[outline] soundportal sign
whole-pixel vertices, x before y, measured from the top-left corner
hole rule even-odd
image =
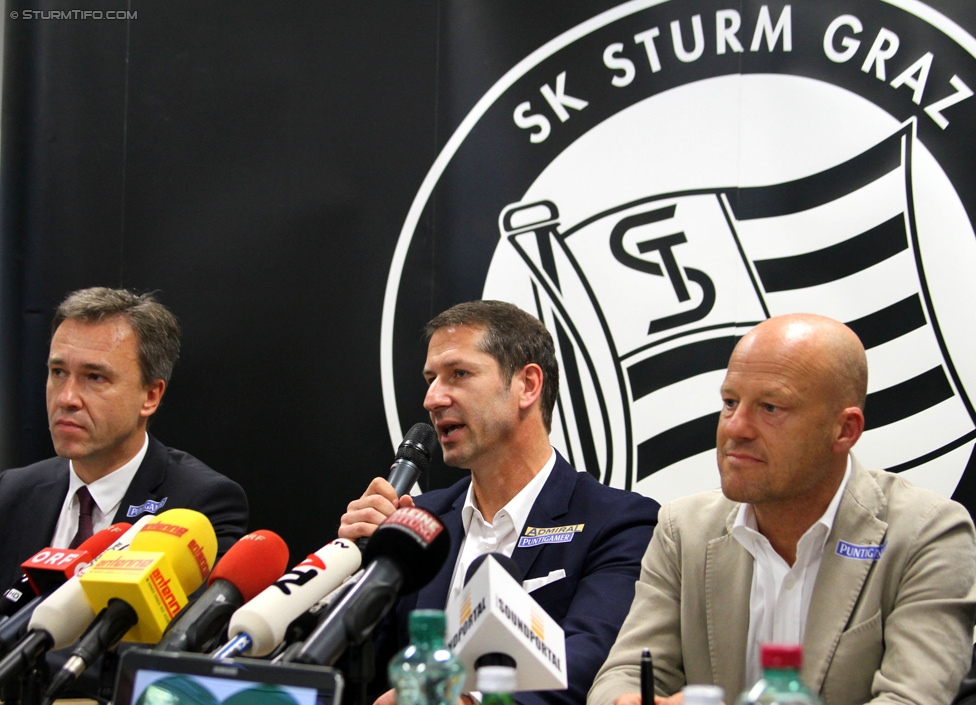
[[[394,353],[419,344],[418,332],[432,313],[460,300],[485,297],[510,301],[537,315],[554,335],[564,375],[552,433],[553,445],[608,485],[635,490],[663,501],[718,485],[714,448],[720,385],[731,349],[738,338],[765,317],[806,310],[848,322],[867,347],[870,372],[867,429],[855,452],[869,466],[890,468],[947,496],[952,494],[970,461],[976,436],[976,352],[972,308],[976,298],[976,240],[972,225],[976,203],[974,105],[976,39],[949,19],[916,0],[734,3],[735,10],[711,2],[642,0],[621,5],[584,22],[539,48],[504,75],[472,109],[434,162],[406,218],[389,276],[382,325],[382,372],[388,424],[394,444],[421,402],[397,393],[407,375],[419,380],[419,369],[397,370]],[[431,271],[424,286],[404,271]]]

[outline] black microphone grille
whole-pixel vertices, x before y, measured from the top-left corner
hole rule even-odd
[[[408,431],[398,448],[396,455],[397,459],[404,458],[424,467],[429,463],[432,454],[437,444],[437,435],[435,429],[428,423],[415,423]]]

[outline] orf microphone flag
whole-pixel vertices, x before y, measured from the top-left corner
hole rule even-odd
[[[97,557],[107,548],[119,539],[131,525],[124,523],[117,523],[95,534],[74,550],[62,549],[45,549],[26,561],[22,566],[34,580],[35,584],[44,586],[42,593],[34,597],[10,618],[0,624],[0,655],[6,654],[24,634],[36,608],[49,594],[86,568],[93,557]]]
[[[517,662],[517,687],[518,691],[566,689],[567,685],[564,631],[499,562],[490,556],[475,571],[456,598],[446,608],[448,647],[457,653],[467,669],[468,677],[465,688],[476,690],[476,660],[486,653],[505,653]]]
[[[0,687],[23,670],[29,669],[43,653],[50,649],[60,649],[74,642],[91,623],[95,615],[80,584],[80,577],[76,575],[34,607],[26,634],[0,662]],[[127,549],[142,526],[155,518],[147,515],[139,520],[111,545],[106,552]]]

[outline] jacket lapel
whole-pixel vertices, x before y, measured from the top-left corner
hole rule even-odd
[[[449,534],[451,542],[450,550],[444,565],[432,581],[418,591],[416,609],[443,609],[446,603],[464,534],[461,510],[463,506],[467,493],[466,487],[452,505],[449,510],[439,517]]]
[[[133,523],[145,513],[156,514],[171,507],[163,506],[154,511],[147,510],[135,516],[128,516],[130,507],[140,508],[144,506],[147,501],[160,501],[164,498],[159,497],[159,489],[165,479],[168,460],[166,449],[160,442],[150,435],[146,455],[125,492],[114,519],[114,523],[123,522]]]
[[[740,505],[736,504],[727,519],[726,532],[721,536],[710,541],[706,549],[705,576],[705,602],[707,609],[709,656],[712,666],[714,682],[725,686],[727,691],[734,694],[743,691],[745,674],[745,650],[741,648],[728,648],[730,644],[746,644],[748,637],[753,561],[747,551],[730,534]]]
[[[809,615],[817,615],[816,619],[807,621],[803,638],[804,662],[803,676],[815,691],[820,689],[841,634],[849,621],[873,562],[839,557],[836,550],[839,539],[862,547],[882,545],[887,529],[886,514],[887,502],[876,481],[853,459],[851,477],[840,503],[832,528],[827,540],[809,608]]]
[[[578,479],[578,474],[556,450],[556,462],[550,475],[533,505],[526,520],[526,526],[522,530],[523,534],[526,527],[549,527],[555,525],[555,520],[567,513],[570,501]],[[546,544],[520,548],[517,543],[512,556],[524,579],[528,578],[533,565],[545,549]]]
[[[35,538],[32,546],[25,546],[22,552],[26,555],[32,555],[49,545],[56,528],[69,483],[69,476],[68,461],[65,459],[63,468],[59,467],[57,473],[33,486],[24,501],[24,507],[36,507],[37,511],[32,513],[31,520],[35,529],[27,534]],[[51,501],[56,497],[58,501]]]

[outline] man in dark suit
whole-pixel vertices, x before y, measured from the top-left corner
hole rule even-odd
[[[249,505],[241,487],[187,453],[168,448],[147,433],[148,420],[157,411],[179,353],[180,331],[175,316],[150,294],[139,295],[123,290],[92,288],[71,293],[59,306],[53,320],[46,392],[50,430],[57,457],[0,473],[0,589],[6,589],[20,574],[20,563],[46,546],[65,547],[92,531],[96,532],[116,522],[135,522],[139,517],[179,507],[197,510],[209,517],[218,538],[218,556],[246,532]],[[78,517],[82,505],[88,506],[86,518]]]
[[[521,569],[528,591],[565,631],[568,690],[516,694],[519,703],[581,703],[596,673],[606,656],[633,599],[641,559],[656,522],[658,504],[649,498],[603,486],[587,473],[578,472],[550,446],[549,435],[558,388],[558,367],[552,338],[541,322],[513,305],[495,301],[477,301],[458,305],[434,318],[426,327],[429,343],[424,375],[429,385],[425,403],[448,465],[471,470],[469,476],[447,489],[398,498],[387,480],[374,478],[363,497],[349,504],[338,535],[352,539],[369,535],[395,508],[416,505],[438,514],[452,536],[451,554],[442,569],[429,585],[399,601],[396,616],[385,621],[378,644],[377,671],[383,673],[392,651],[406,644],[406,615],[414,608],[444,608],[449,599],[460,591],[468,565],[481,553],[507,553]],[[569,540],[562,543],[537,543],[528,539],[532,529],[564,528]],[[385,693],[378,702],[392,703],[392,691]]]

